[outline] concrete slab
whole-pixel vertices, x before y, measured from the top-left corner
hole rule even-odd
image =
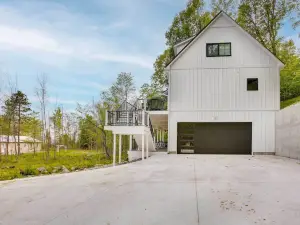
[[[279,224],[300,225],[300,200],[299,196],[300,184],[300,165],[297,161],[273,156],[253,156],[179,155],[156,155],[147,160],[121,166],[68,174],[41,177],[5,182],[0,182],[0,224],[6,225],[31,224],[72,224],[137,225],[170,224],[174,225],[221,224],[236,225],[261,224]]]

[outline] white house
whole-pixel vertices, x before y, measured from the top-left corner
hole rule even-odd
[[[0,151],[2,155],[6,154],[13,155],[11,154],[16,154],[18,146],[18,137],[16,136],[12,136],[0,135]],[[42,142],[39,140],[26,136],[20,136],[20,153],[24,153],[39,152],[41,151]]]
[[[157,143],[157,135],[151,134],[151,126],[156,130],[163,130],[168,132],[168,146],[167,151],[171,153],[226,154],[275,154],[275,114],[280,108],[280,69],[284,66],[282,62],[244,30],[224,12],[220,12],[200,33],[193,37],[176,45],[174,49],[176,56],[166,68],[169,78],[168,109],[164,111],[151,110],[144,102],[143,109],[136,107],[133,111],[109,112],[112,116],[108,117],[107,129],[112,131],[116,134],[133,134],[132,129],[142,129],[139,134],[135,133],[135,136],[139,135]],[[132,122],[132,115],[140,113],[141,122],[138,126]],[[124,123],[120,126],[119,120],[123,116],[128,124]],[[143,153],[145,140],[140,144]],[[152,148],[150,152],[156,150]]]

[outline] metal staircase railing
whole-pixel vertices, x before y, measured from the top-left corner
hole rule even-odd
[[[107,118],[106,122],[108,126],[148,126],[148,121],[147,119],[148,115],[149,114],[144,111],[140,110],[132,111],[127,111],[107,111]]]

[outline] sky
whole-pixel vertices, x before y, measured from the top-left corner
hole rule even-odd
[[[135,83],[138,89],[143,83],[150,82],[150,78],[153,72],[153,64],[157,56],[165,50],[165,32],[170,25],[175,15],[185,7],[186,0],[49,0],[0,0],[0,74],[3,82],[9,76],[18,83],[18,88],[27,94],[34,107],[38,105],[34,92],[37,85],[36,76],[46,74],[48,78],[49,106],[63,105],[65,109],[73,111],[78,103],[85,104],[99,98],[101,91],[105,90],[110,87],[120,72],[131,72],[135,79]],[[300,43],[295,30],[287,23],[281,31],[284,36],[293,38],[300,48]]]

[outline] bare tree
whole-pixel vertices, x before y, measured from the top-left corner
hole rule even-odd
[[[38,99],[40,104],[40,108],[41,112],[40,113],[42,125],[42,130],[41,128],[42,136],[42,142],[44,147],[46,147],[46,151],[49,157],[49,149],[47,143],[46,145],[47,139],[46,141],[47,127],[47,121],[46,114],[48,99],[48,95],[47,84],[48,80],[46,75],[44,74],[37,76],[37,86],[35,91],[35,95],[36,95]]]

